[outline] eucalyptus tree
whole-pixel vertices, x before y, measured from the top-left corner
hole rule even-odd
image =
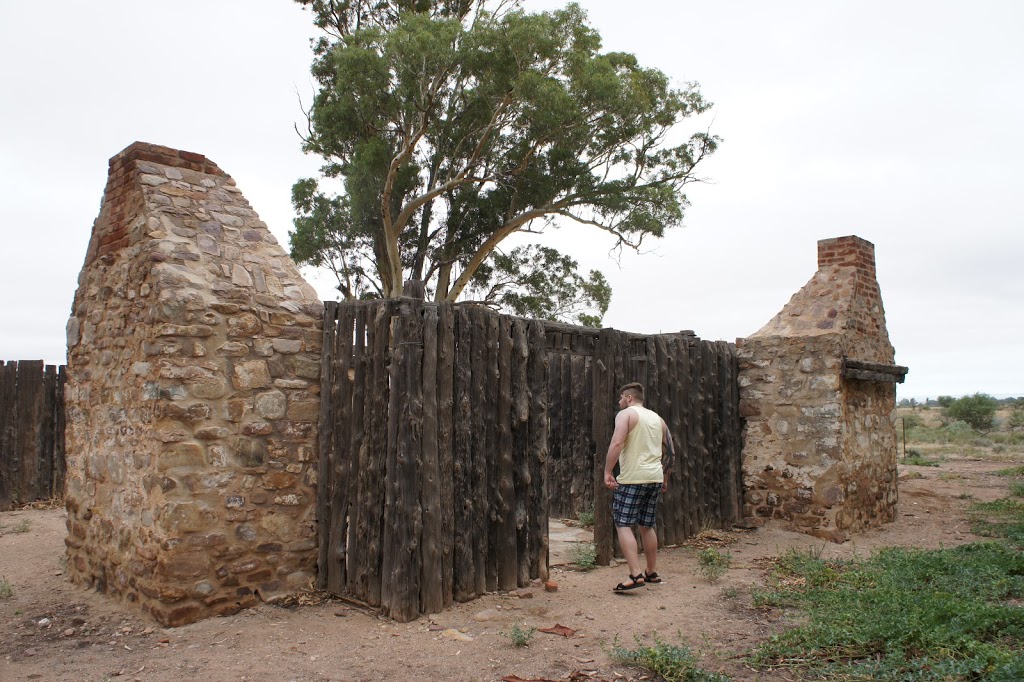
[[[715,150],[719,140],[705,131],[679,136],[679,122],[709,109],[696,84],[675,89],[662,71],[642,67],[631,53],[602,51],[601,39],[576,3],[551,12],[529,13],[515,0],[295,0],[310,10],[324,35],[314,42],[312,73],[318,85],[303,134],[304,150],[324,158],[320,177],[299,180],[292,190],[297,216],[291,236],[292,256],[299,262],[331,268],[344,298],[400,296],[404,279],[423,281],[435,301],[475,300],[521,314],[597,325],[612,293],[600,271],[580,274],[576,260],[544,243],[546,234],[569,220],[608,235],[610,249],[639,248],[643,242],[681,224],[687,202],[683,187],[698,180],[694,168]]]

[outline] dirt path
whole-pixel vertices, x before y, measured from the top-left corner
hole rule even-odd
[[[732,568],[713,585],[698,574],[697,547],[668,548],[659,554],[659,571],[667,580],[626,595],[614,595],[609,589],[627,575],[624,567],[603,568],[584,573],[555,567],[552,578],[560,583],[557,593],[535,588],[510,594],[494,594],[410,624],[396,624],[336,601],[290,608],[266,606],[168,631],[101,596],[79,590],[64,579],[62,568],[64,519],[63,510],[27,510],[0,514],[0,575],[12,585],[14,596],[0,600],[0,680],[52,680],[85,681],[115,679],[178,682],[185,680],[349,681],[366,680],[499,680],[506,675],[563,680],[647,680],[640,671],[613,662],[608,654],[615,639],[631,647],[636,636],[649,642],[653,633],[674,644],[682,641],[700,654],[705,668],[724,672],[741,681],[792,679],[792,674],[754,672],[738,657],[781,625],[766,614],[750,608],[750,588],[762,583],[766,561],[792,548],[820,551],[823,557],[867,556],[878,547],[896,545],[935,548],[979,540],[969,530],[965,509],[971,503],[1005,496],[1008,480],[991,474],[1013,463],[950,458],[939,467],[902,467],[898,521],[837,546],[772,525],[754,531],[718,531],[702,540],[733,553]],[[513,626],[544,628],[559,624],[576,631],[568,637],[537,632],[527,648],[514,647],[508,634]],[[555,547],[552,561],[566,556],[564,547]],[[573,530],[558,529],[557,536],[572,540]]]

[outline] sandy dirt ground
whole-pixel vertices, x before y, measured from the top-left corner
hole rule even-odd
[[[686,645],[699,654],[703,668],[723,672],[740,681],[794,679],[792,671],[754,671],[744,663],[743,654],[783,626],[781,614],[751,609],[751,588],[762,585],[771,560],[791,548],[819,551],[824,558],[867,556],[876,548],[893,545],[930,548],[948,547],[980,539],[970,533],[966,510],[970,503],[1005,497],[1008,479],[991,473],[1017,463],[950,457],[938,467],[900,467],[900,499],[897,521],[838,545],[797,534],[774,522],[760,529],[711,531],[687,546],[667,548],[659,552],[659,572],[666,581],[621,596],[610,590],[628,574],[624,565],[581,572],[566,564],[552,568],[557,592],[536,587],[515,593],[494,594],[408,624],[398,624],[335,599],[291,608],[265,605],[225,618],[217,618],[175,629],[164,629],[138,612],[68,583],[62,571],[64,510],[25,510],[0,513],[0,576],[9,583],[14,594],[0,600],[0,680],[139,681],[225,680],[308,681],[417,680],[490,681],[510,677],[564,681],[653,679],[649,673],[616,662],[609,656],[614,641],[633,647],[636,637],[649,644],[655,635],[668,642]],[[699,574],[697,553],[708,545],[733,554],[728,573],[713,584]],[[567,544],[584,536],[582,531],[556,523],[552,529],[552,564],[567,561]],[[512,645],[511,628],[547,628],[565,626],[564,635],[536,632],[526,648]]]

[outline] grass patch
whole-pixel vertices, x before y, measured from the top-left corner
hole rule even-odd
[[[968,510],[971,517],[972,527],[972,532],[987,537],[1003,538],[1019,549],[1024,549],[1024,500],[1018,499],[1005,498],[993,501],[973,504]]]
[[[753,653],[750,662],[762,668],[796,668],[822,679],[948,681],[1024,679],[1024,609],[1004,603],[1024,596],[1024,554],[1006,544],[989,542],[942,550],[886,548],[868,560],[825,561],[807,554],[789,552],[779,560],[771,578],[769,591],[756,596],[760,606],[795,607],[805,615],[801,625],[773,636]]]
[[[31,525],[31,521],[27,519],[23,519],[13,527],[12,531],[17,534],[23,534],[29,532]]]
[[[0,577],[0,599],[6,599],[12,597],[14,593],[12,584],[4,577]]]
[[[714,547],[709,547],[698,553],[698,570],[709,582],[714,583],[727,571],[731,564],[732,556],[730,552],[721,552]]]
[[[655,635],[653,639],[653,645],[644,645],[638,637],[636,641],[636,647],[629,649],[622,647],[616,637],[611,653],[612,658],[626,664],[644,668],[654,673],[667,682],[729,682],[729,677],[719,673],[707,671],[700,668],[696,658],[688,647],[675,645],[664,642]]]
[[[1024,497],[1024,483],[1020,482],[1012,482],[1009,487],[1009,493],[1011,497]]]
[[[993,472],[995,475],[1000,476],[1015,477],[1019,476],[1024,477],[1024,465],[1018,466],[1000,470]]]
[[[597,553],[596,546],[592,543],[578,542],[571,545],[569,549],[569,557],[573,564],[585,571],[593,570],[596,566]]]

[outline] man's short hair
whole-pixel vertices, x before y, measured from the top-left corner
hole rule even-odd
[[[631,395],[636,400],[640,402],[644,402],[644,388],[639,382],[633,382],[622,386],[620,389],[620,395],[627,394]]]

